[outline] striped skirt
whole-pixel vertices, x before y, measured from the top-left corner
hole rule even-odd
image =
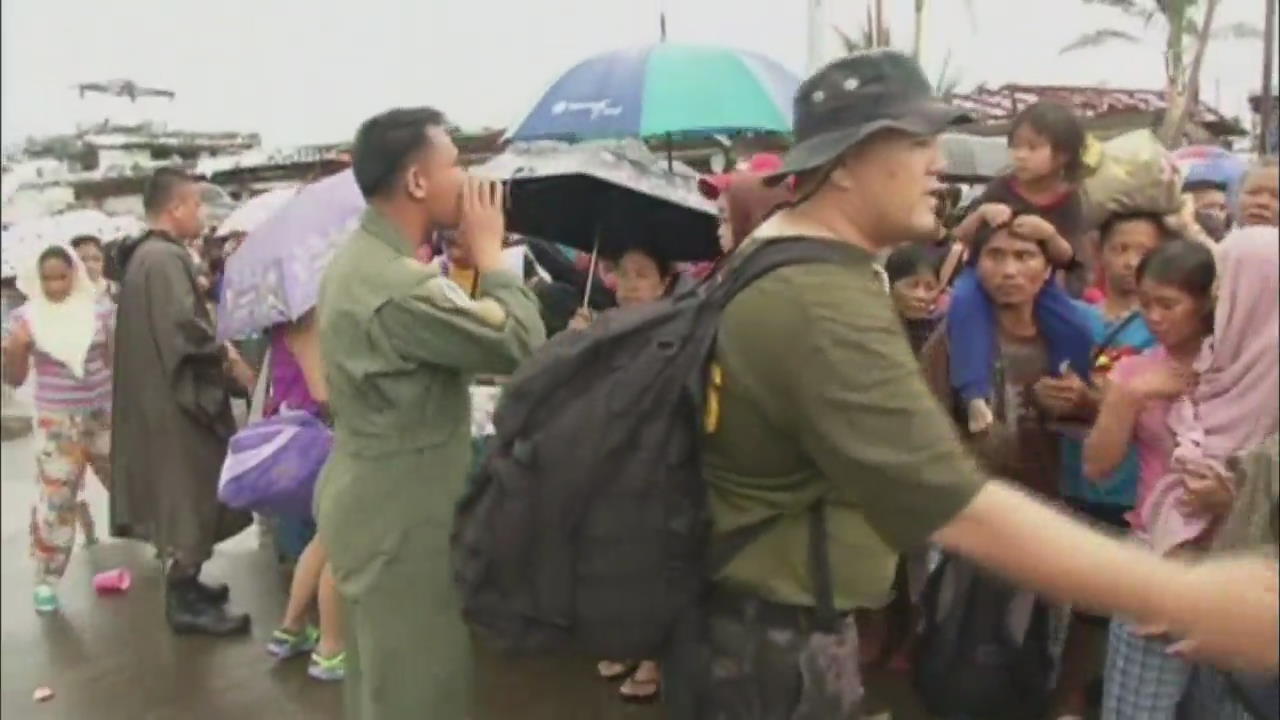
[[[1103,691],[1102,720],[1175,720],[1180,702],[1186,692],[1193,665],[1185,660],[1166,654],[1168,642],[1160,638],[1146,638],[1136,635],[1134,626],[1118,619],[1111,622]]]

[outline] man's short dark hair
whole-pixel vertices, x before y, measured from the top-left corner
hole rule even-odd
[[[388,190],[416,153],[429,146],[428,128],[442,126],[447,122],[440,111],[427,107],[392,109],[367,120],[358,129],[353,150],[353,171],[357,184],[366,200],[383,195]]]
[[[154,217],[170,207],[174,200],[179,189],[191,183],[196,179],[180,168],[160,168],[155,171],[145,184],[143,192],[143,205],[144,211],[148,217]]]

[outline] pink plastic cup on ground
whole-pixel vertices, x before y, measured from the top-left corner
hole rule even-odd
[[[127,591],[131,584],[132,579],[130,571],[124,567],[98,573],[93,579],[93,587],[99,594],[120,593]]]

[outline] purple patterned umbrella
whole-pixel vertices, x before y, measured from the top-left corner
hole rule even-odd
[[[337,248],[355,228],[366,205],[350,169],[302,188],[294,197],[247,236],[243,244],[226,262],[218,311],[218,336],[220,340],[242,339],[270,327],[298,319],[316,304],[322,275]]]

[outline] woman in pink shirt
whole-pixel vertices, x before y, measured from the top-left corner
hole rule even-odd
[[[1201,245],[1176,239],[1157,247],[1138,267],[1139,297],[1143,314],[1159,345],[1145,354],[1122,359],[1111,371],[1105,398],[1084,449],[1084,472],[1088,478],[1105,478],[1119,466],[1131,446],[1136,448],[1140,468],[1136,507],[1141,507],[1156,484],[1167,474],[1176,439],[1166,420],[1173,402],[1190,391],[1195,381],[1193,365],[1213,327],[1212,295],[1216,272],[1212,251]],[[1168,654],[1165,640],[1143,637],[1124,620],[1114,619],[1111,626],[1104,682],[1104,717],[1108,720],[1173,717],[1190,675],[1191,664]],[[1135,511],[1127,516],[1136,537],[1146,536],[1141,516]]]
[[[1122,359],[1109,374],[1110,385],[1084,449],[1084,472],[1089,478],[1105,478],[1122,463],[1131,446],[1137,449],[1140,468],[1138,506],[1167,471],[1176,440],[1166,421],[1172,401],[1184,395],[1194,384],[1193,364],[1213,326],[1212,294],[1216,273],[1212,252],[1200,244],[1175,239],[1156,248],[1140,265],[1137,272],[1142,313],[1159,345],[1145,354]],[[1129,520],[1136,533],[1144,532],[1138,513],[1130,513]]]
[[[55,613],[59,606],[55,586],[65,571],[74,543],[77,525],[84,525],[87,544],[95,540],[87,505],[80,498],[87,465],[105,486],[110,486],[109,452],[111,428],[111,345],[114,315],[110,305],[98,302],[98,292],[73,249],[53,244],[19,270],[18,287],[28,302],[16,310],[4,344],[5,381],[15,387],[23,384],[34,365],[38,441],[36,462],[40,496],[32,510],[30,529],[32,553],[37,565],[34,605],[39,613]]]

